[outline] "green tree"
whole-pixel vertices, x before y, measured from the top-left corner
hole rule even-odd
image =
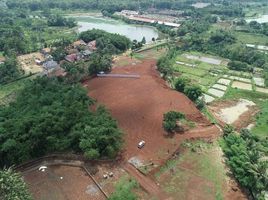
[[[143,37],[141,42],[142,44],[146,44],[146,39],[147,38]]]
[[[25,183],[22,178],[18,173],[14,172],[10,169],[3,169],[5,170],[0,170],[0,199],[7,200],[32,200],[32,198]]]
[[[17,99],[10,105],[0,107],[0,130],[1,134],[0,145],[0,166],[9,166],[20,163],[27,160],[55,152],[70,152],[83,153],[89,158],[114,158],[121,147],[122,141],[122,133],[118,128],[116,121],[110,115],[105,108],[100,107],[95,111],[90,110],[89,107],[94,104],[93,100],[87,96],[87,91],[78,84],[69,84],[62,78],[60,79],[43,77],[34,80],[27,83],[24,89],[17,95]]]

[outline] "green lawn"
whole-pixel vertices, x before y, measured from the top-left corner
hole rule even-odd
[[[208,73],[206,70],[201,69],[198,67],[193,67],[195,68],[191,67],[177,64],[176,63],[174,67],[175,71],[184,73],[191,74],[197,76],[203,77],[204,76]]]

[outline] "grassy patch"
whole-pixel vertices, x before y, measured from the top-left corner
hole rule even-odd
[[[23,88],[25,84],[30,78],[25,78],[27,79],[21,79],[17,81],[7,84],[1,85],[0,83],[0,99],[1,99],[14,92],[16,92]]]
[[[235,31],[234,34],[238,40],[239,41],[243,43],[250,44],[255,44],[264,45],[268,44],[268,36],[266,36],[261,34],[257,34],[241,32]]]
[[[126,199],[135,200],[137,199],[137,195],[132,191],[137,188],[138,188],[138,183],[133,179],[128,176],[123,176],[125,177],[120,178],[119,182],[117,183],[115,187],[116,187],[115,192],[107,199],[111,200]]]
[[[209,120],[211,123],[215,123],[216,125],[217,121],[210,111],[206,108],[208,107],[204,107],[201,111]]]
[[[261,93],[259,92],[243,90],[238,89],[229,87],[224,96],[224,97],[220,98],[223,100],[237,100],[241,98],[247,99],[252,101],[256,103],[257,105],[261,106],[264,101],[264,100],[268,98],[268,94]]]
[[[155,174],[156,179],[157,179],[164,191],[165,191],[174,197],[180,197],[181,199],[185,199],[191,195],[196,197],[200,197],[200,199],[223,199],[223,192],[225,184],[225,176],[224,165],[222,164],[220,154],[218,153],[219,149],[218,143],[210,144],[206,143],[202,141],[196,141],[192,142],[186,142],[182,145],[186,148],[186,151],[180,154],[178,158],[168,161],[166,165],[161,168],[159,172]],[[191,187],[192,183],[195,187]]]
[[[266,99],[266,101],[262,103],[261,107],[261,111],[256,117],[256,125],[252,130],[252,132],[262,138],[264,138],[268,136],[267,132],[268,128],[268,102]]]

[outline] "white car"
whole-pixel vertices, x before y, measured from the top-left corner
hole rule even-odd
[[[138,148],[140,149],[144,147],[145,145],[145,140],[144,142],[143,140],[138,143]]]

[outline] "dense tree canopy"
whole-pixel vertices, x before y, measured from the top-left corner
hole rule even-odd
[[[73,18],[64,18],[63,16],[57,15],[50,15],[48,19],[48,25],[51,26],[67,26],[71,28],[76,26],[77,24]]]
[[[103,107],[99,107],[96,112],[89,111],[89,106],[93,104],[93,100],[88,97],[85,90],[78,85],[69,85],[60,80],[45,78],[39,78],[29,83],[18,96],[16,101],[5,107],[0,107],[0,166],[16,164],[26,160],[54,152],[70,151],[75,152],[84,152],[88,158],[114,157],[120,148],[121,142],[121,133],[118,129],[116,123]]]
[[[131,42],[130,41],[127,37],[117,34],[114,34],[106,32],[102,30],[96,29],[92,29],[94,30],[89,30],[81,33],[78,37],[86,42],[89,42],[95,40],[97,40],[97,47],[100,47],[100,49],[105,50],[105,49],[109,51],[111,55],[112,54],[122,52],[126,50],[130,47]],[[115,50],[116,50],[116,52],[112,51]]]
[[[256,199],[264,199],[264,194],[268,187],[268,176],[267,172],[268,164],[267,158],[268,152],[268,142],[267,138],[262,141],[255,136],[247,130],[242,130],[241,136],[232,131],[230,132],[228,128],[228,133],[226,133],[224,138],[224,142],[222,146],[224,152],[228,159],[227,163],[229,164],[236,178],[242,186],[250,190]]]
[[[7,57],[6,61],[2,64],[0,64],[0,84],[5,83],[7,83],[16,79],[21,75],[21,72],[18,70],[16,58],[15,56],[10,56],[12,57]]]

